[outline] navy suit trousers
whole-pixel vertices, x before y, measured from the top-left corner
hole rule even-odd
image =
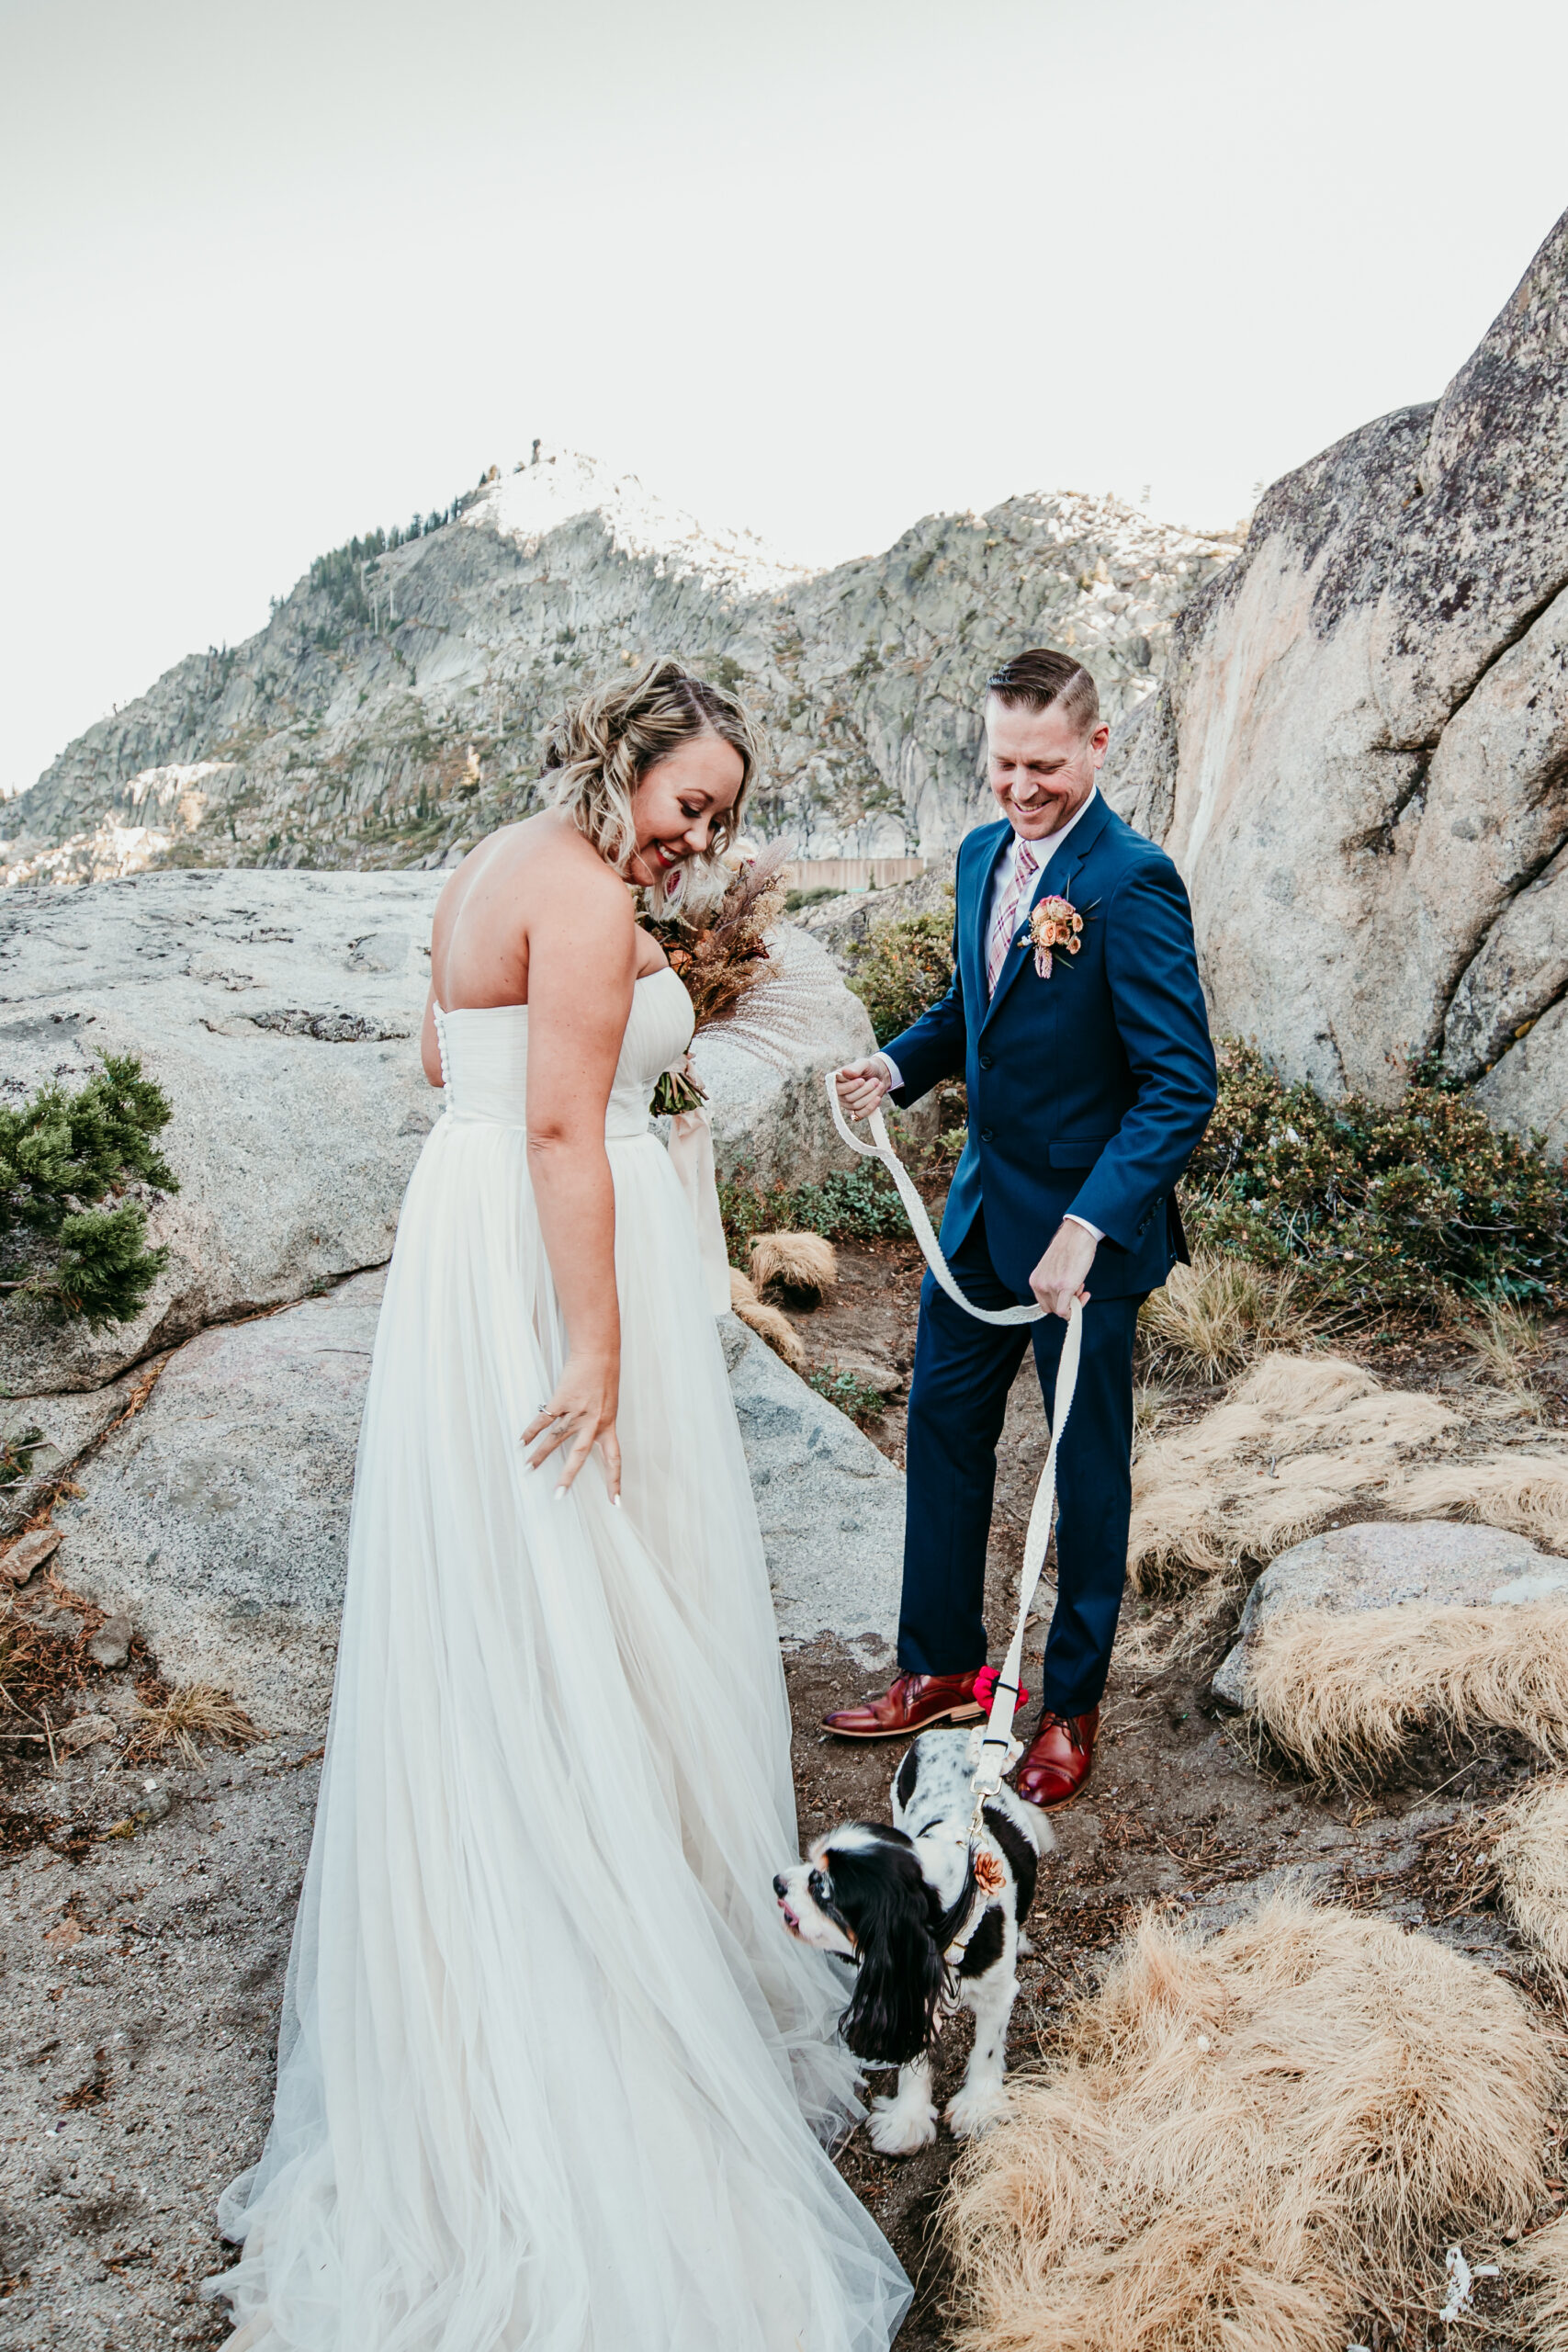
[[[928,1272],[924,1282],[908,1418],[907,1524],[898,1656],[901,1670],[942,1674],[973,1671],[987,1659],[984,1584],[999,1435],[1011,1384],[1032,1335],[1048,1418],[1066,1325],[1056,1316],[1020,1328],[983,1325],[955,1307]],[[1124,1582],[1130,1510],[1134,1339],[1141,1296],[1093,1299],[1091,1274],[1077,1390],[1058,1459],[1057,1598],[1043,1657],[1043,1708],[1072,1716],[1097,1706],[1106,1680]],[[950,1263],[960,1287],[976,1305],[992,1309],[1019,1302],[992,1269],[981,1215]]]

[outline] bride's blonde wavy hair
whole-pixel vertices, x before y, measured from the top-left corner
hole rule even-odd
[[[729,743],[742,758],[742,783],[731,809],[715,816],[708,852],[685,863],[691,867],[712,866],[736,835],[745,800],[761,765],[762,742],[750,716],[735,695],[690,673],[672,657],[654,659],[628,678],[602,683],[565,708],[551,725],[541,779],[554,804],[568,810],[576,827],[615,870],[624,873],[637,847],[633,797],[649,771],[684,742],[710,733]]]

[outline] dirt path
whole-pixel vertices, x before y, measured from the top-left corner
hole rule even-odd
[[[313,1810],[319,1758],[300,1742],[240,1758],[208,1755],[197,1767],[103,1772],[86,1752],[40,1787],[9,1789],[0,1829],[0,1962],[6,1988],[0,2055],[0,2345],[16,2352],[149,2352],[150,2346],[217,2346],[228,2333],[196,2285],[231,2258],[212,2225],[218,2191],[258,2154],[271,2105],[279,1996]],[[131,1826],[121,1837],[102,1836],[118,1819]]]
[[[1218,1623],[1204,1651],[1179,1666],[1160,1664],[1176,1621],[1129,1598],[1106,1697],[1093,1779],[1082,1797],[1054,1818],[1060,1850],[1043,1873],[1009,2050],[1013,2068],[1049,2056],[1065,2011],[1145,1902],[1158,1900],[1210,1928],[1224,1924],[1281,1878],[1424,1927],[1509,1973],[1520,1964],[1518,1948],[1495,1909],[1455,1910],[1464,1894],[1467,1816],[1503,1797],[1537,1768],[1523,1746],[1503,1738],[1462,1760],[1434,1750],[1420,1756],[1406,1784],[1368,1803],[1324,1802],[1286,1776],[1272,1776],[1253,1763],[1237,1722],[1209,1697],[1208,1681],[1233,1633],[1237,1608]],[[802,1840],[846,1818],[888,1818],[887,1789],[903,1747],[837,1743],[818,1728],[826,1710],[867,1693],[879,1679],[860,1658],[825,1644],[788,1660]],[[943,2312],[950,2288],[937,2221],[941,2191],[956,2147],[947,2133],[916,2159],[879,2158],[860,2131],[840,2155],[840,2168],[886,2229],[919,2289],[899,2352],[936,2352],[951,2340]],[[905,1366],[911,1363],[920,1262],[912,1243],[841,1249],[841,1282],[834,1303],[797,1320],[813,1363],[870,1347]],[[1009,1403],[987,1577],[987,1616],[996,1658],[1010,1625],[1024,1527],[1047,1433],[1032,1358],[1026,1357]],[[1451,1337],[1412,1335],[1348,1349],[1399,1385],[1461,1390],[1473,1382],[1473,1357]],[[1568,1420],[1568,1331],[1561,1328],[1536,1377],[1558,1426]],[[903,1407],[897,1399],[869,1432],[893,1458],[903,1461]],[[953,2088],[968,2052],[968,2019],[954,2027],[942,2079]],[[1052,1602],[1044,1588],[1024,1657],[1038,1660]],[[1479,2351],[1517,2339],[1479,2326],[1467,2339]],[[1505,2296],[1491,2283],[1477,2297],[1483,2318],[1488,2295],[1506,2330]],[[1378,2346],[1377,2323],[1370,2319],[1355,2340]],[[1402,2339],[1407,2352],[1424,2341],[1414,2329]]]

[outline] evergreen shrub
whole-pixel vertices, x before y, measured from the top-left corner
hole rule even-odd
[[[736,1181],[719,1185],[720,1206],[732,1261],[745,1265],[754,1235],[765,1231],[816,1231],[834,1240],[907,1237],[909,1232],[908,1221],[891,1180],[879,1165],[848,1171],[833,1171],[820,1182],[790,1188],[780,1182],[768,1188],[753,1182],[743,1170]]]
[[[51,1083],[15,1109],[0,1106],[0,1289],[16,1298],[35,1300],[53,1320],[80,1317],[94,1327],[132,1319],[166,1261],[167,1250],[145,1248],[145,1210],[129,1201],[101,1210],[96,1204],[135,1182],[173,1193],[179,1185],[154,1142],[173,1114],[161,1087],[144,1076],[137,1057],[105,1055],[100,1069],[73,1094]]]
[[[1219,1047],[1219,1102],[1182,1190],[1190,1238],[1271,1265],[1305,1268],[1325,1301],[1370,1313],[1401,1307],[1436,1307],[1447,1292],[1558,1306],[1568,1300],[1568,1165],[1548,1159],[1538,1137],[1524,1139],[1493,1125],[1471,1099],[1445,1086],[1418,1082],[1389,1107],[1355,1096],[1330,1104],[1306,1084],[1283,1084],[1254,1047],[1229,1039]]]
[[[812,1368],[807,1374],[807,1385],[863,1430],[886,1409],[887,1398],[876,1388],[858,1379],[852,1372],[834,1363]]]
[[[874,925],[868,941],[851,949],[852,970],[847,984],[865,1003],[878,1046],[886,1044],[910,1025],[947,991],[952,980],[952,913],[916,914]]]

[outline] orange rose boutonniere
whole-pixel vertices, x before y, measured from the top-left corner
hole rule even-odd
[[[1040,900],[1031,911],[1026,937],[1033,945],[1035,969],[1040,978],[1049,979],[1053,971],[1054,951],[1075,956],[1080,952],[1083,918],[1066,899],[1059,896],[1049,896]]]

